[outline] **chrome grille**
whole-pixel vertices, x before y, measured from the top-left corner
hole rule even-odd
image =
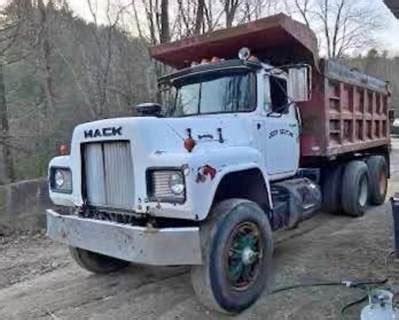
[[[89,143],[83,145],[84,174],[87,200],[89,205],[119,209],[132,209],[134,198],[134,180],[130,144],[129,142],[103,142],[99,143]]]

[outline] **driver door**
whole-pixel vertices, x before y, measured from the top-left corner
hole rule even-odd
[[[263,132],[264,142],[264,153],[267,173],[272,177],[275,176],[278,178],[291,175],[297,171],[299,164],[300,151],[299,138],[299,122],[296,115],[295,104],[289,103],[287,96],[287,81],[284,77],[268,76],[264,76],[265,104],[265,108],[266,114],[263,121],[264,133]]]

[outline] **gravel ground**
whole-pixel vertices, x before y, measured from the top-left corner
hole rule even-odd
[[[132,266],[122,272],[104,276],[94,275],[79,268],[70,258],[67,248],[47,239],[43,233],[31,234],[27,233],[0,237],[0,319],[142,319],[264,319],[272,320],[323,319],[339,319],[340,310],[342,306],[365,295],[361,290],[342,287],[325,287],[298,289],[262,297],[255,306],[235,317],[229,317],[207,311],[197,302],[190,284],[189,269],[184,267],[154,268]],[[345,279],[370,280],[389,278],[389,284],[395,286],[399,279],[399,262],[386,263],[386,258],[392,247],[392,226],[390,205],[370,209],[364,217],[357,219],[321,213],[312,219],[303,223],[295,231],[283,231],[275,234],[275,252],[274,256],[275,288],[293,284],[326,281],[340,281]],[[394,173],[390,185],[390,194],[399,189],[399,139],[393,142],[392,167]],[[350,310],[346,319],[359,319],[361,305]]]

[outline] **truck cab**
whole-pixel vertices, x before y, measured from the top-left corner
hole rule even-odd
[[[215,57],[213,62],[205,62],[201,65],[195,65],[187,70],[171,74],[161,79],[159,84],[168,86],[174,91],[172,95],[173,99],[166,113],[166,117],[179,118],[186,117],[205,117],[209,119],[218,119],[221,131],[229,122],[233,128],[241,123],[245,128],[245,132],[232,132],[234,144],[241,138],[246,146],[251,146],[260,152],[265,173],[273,180],[284,178],[296,173],[299,163],[299,115],[296,103],[288,94],[288,76],[287,72],[262,63],[252,56],[253,61],[234,59],[236,60],[221,61]],[[199,141],[208,139],[213,134],[198,134]],[[279,147],[283,145],[292,152],[289,158],[285,156],[286,149]],[[267,153],[267,148],[274,151]],[[211,126],[210,131],[216,131]],[[201,126],[200,130],[206,129]]]

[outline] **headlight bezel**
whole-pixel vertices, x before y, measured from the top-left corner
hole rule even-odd
[[[67,167],[51,167],[50,170],[50,176],[49,178],[50,188],[52,192],[68,194],[72,194],[73,190],[73,186],[72,173],[71,169]],[[56,177],[57,173],[61,173],[63,175],[64,181],[63,185],[59,186],[57,185],[56,181]]]
[[[187,190],[186,179],[184,172],[182,168],[176,167],[158,167],[154,168],[148,168],[146,171],[147,189],[147,193],[148,201],[153,202],[161,202],[168,203],[181,204],[185,203],[186,199],[186,194]],[[183,185],[183,190],[180,194],[176,194],[171,190],[170,181],[171,177],[175,174],[179,174],[181,176]],[[165,190],[167,187],[169,192],[159,193],[159,190]],[[156,181],[157,176],[163,182]]]

